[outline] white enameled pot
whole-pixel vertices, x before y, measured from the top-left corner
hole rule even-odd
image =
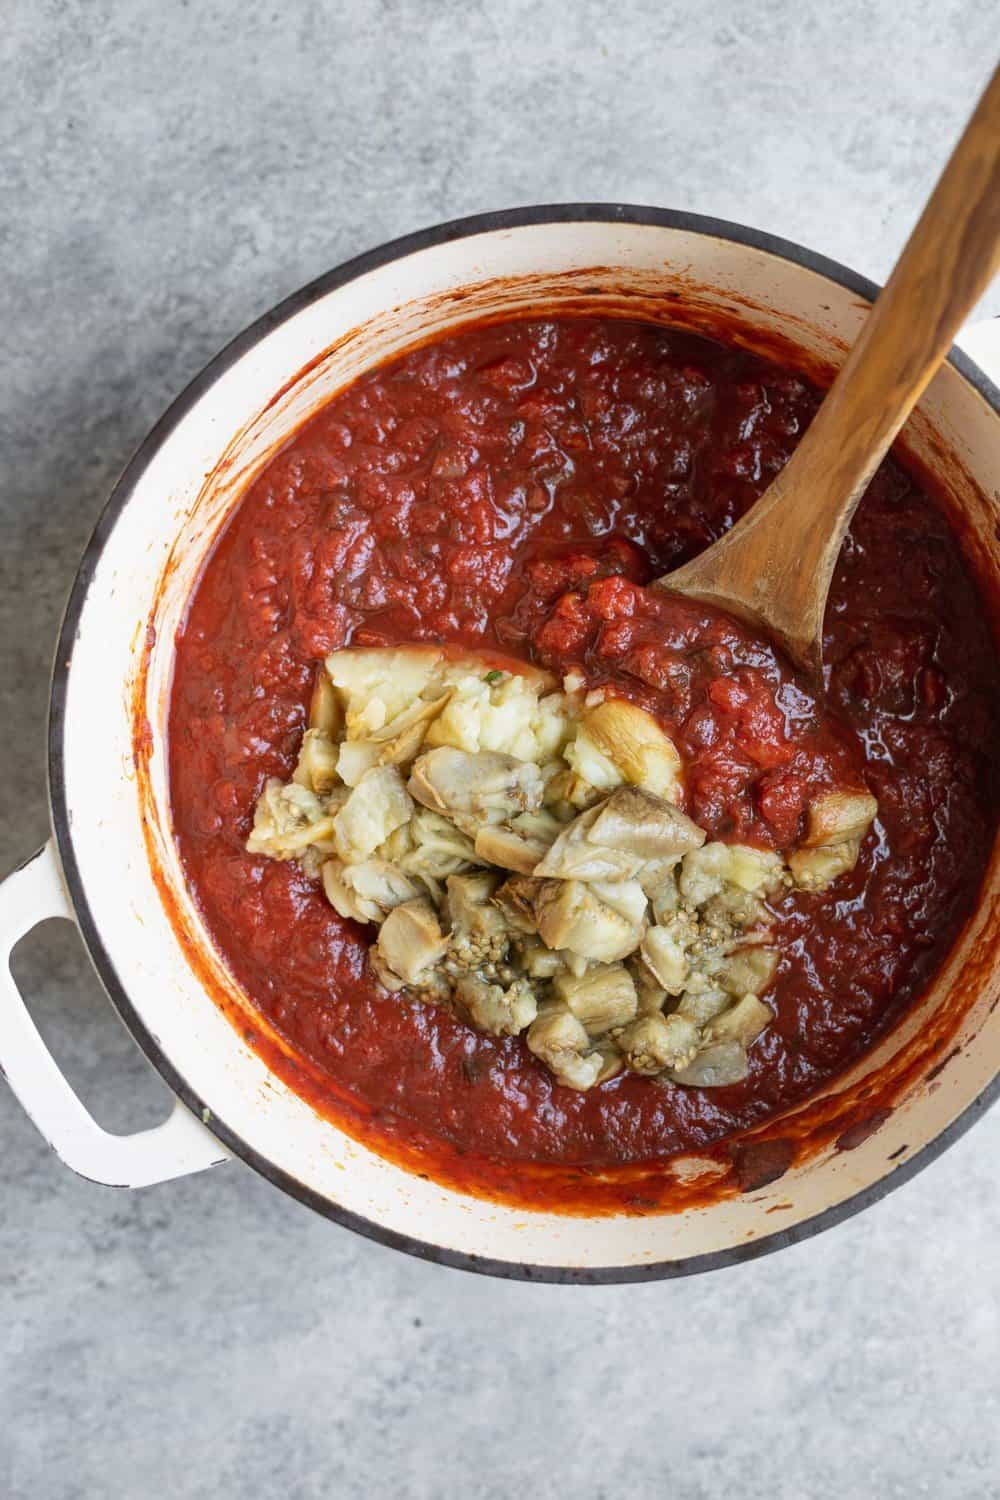
[[[1000,1054],[1000,880],[996,850],[978,908],[923,1002],[828,1095],[852,1125],[775,1178],[682,1212],[586,1217],[508,1207],[443,1187],[383,1158],[317,1114],[266,1067],[208,993],[221,988],[237,1008],[242,1001],[208,943],[183,883],[170,833],[163,736],[174,632],[206,551],[252,474],[307,415],[365,368],[463,322],[539,308],[632,315],[717,331],[824,371],[839,364],[877,289],[851,272],[794,245],[733,225],[662,210],[575,204],[488,215],[427,230],[362,256],[290,298],[228,347],[176,402],[149,436],[117,485],[80,565],[59,643],[52,684],[49,770],[54,839],[0,889],[0,938],[6,951],[38,921],[54,915],[76,921],[120,1018],[179,1098],[166,1124],[130,1137],[111,1136],[91,1121],[46,1050],[7,971],[0,1003],[0,1065],[24,1107],[69,1167],[95,1181],[136,1187],[215,1165],[234,1152],[292,1195],[363,1233],[434,1260],[505,1275],[585,1283],[669,1276],[726,1264],[789,1243],[864,1206],[938,1153],[996,1093]],[[1000,393],[970,359],[956,353],[932,384],[905,432],[906,445],[944,487],[961,518],[971,559],[989,593],[1000,577]],[[999,320],[971,333],[966,346],[982,366],[1000,371]],[[786,1140],[803,1135],[801,1110],[779,1127]]]

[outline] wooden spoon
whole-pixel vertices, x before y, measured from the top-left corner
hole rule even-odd
[[[659,586],[718,606],[749,623],[763,628],[817,687],[822,687],[822,630],[828,591],[844,535],[860,498],[896,434],[948,352],[954,336],[1000,266],[1000,73],[997,69],[847,359],[792,457],[750,511],[723,537],[690,562],[658,581]]]

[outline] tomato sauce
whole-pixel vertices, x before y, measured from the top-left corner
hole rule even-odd
[[[332,401],[291,440],[252,485],[207,562],[179,637],[169,724],[170,781],[176,832],[187,878],[221,954],[254,1004],[330,1084],[331,1098],[356,1099],[373,1141],[420,1142],[433,1175],[435,1146],[492,1164],[547,1163],[592,1168],[650,1162],[682,1150],[703,1149],[805,1097],[848,1065],[920,994],[974,902],[997,820],[999,720],[997,662],[977,590],[942,511],[894,458],[883,463],[858,511],[840,559],[827,616],[828,699],[823,712],[762,639],[714,611],[642,587],[722,534],[781,470],[821,397],[794,372],[697,336],[621,320],[529,320],[464,331],[368,374]],[[687,809],[713,836],[785,848],[800,835],[807,798],[827,785],[869,785],[881,811],[855,870],[822,894],[789,893],[776,903],[781,965],[771,994],[777,1017],[753,1048],[747,1081],[720,1091],[691,1090],[626,1074],[585,1094],[560,1087],[518,1040],[482,1036],[441,1010],[385,994],[365,967],[370,932],[340,918],[296,867],[249,856],[243,847],[265,778],[288,778],[296,758],[316,661],[340,645],[451,641],[586,674],[649,707],[673,734],[685,760]]]

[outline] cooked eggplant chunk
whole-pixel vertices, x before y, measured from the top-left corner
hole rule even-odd
[[[534,1022],[537,1014],[537,1001],[531,985],[523,978],[516,979],[505,988],[498,983],[489,983],[476,973],[459,978],[454,990],[455,1002],[479,1029],[496,1036],[517,1036]]]
[[[538,863],[534,873],[539,876],[566,880],[601,881],[627,879],[636,875],[643,863],[641,856],[627,850],[604,847],[591,838],[592,830],[605,804],[601,803],[581,813],[559,835]]]
[[[409,784],[410,795],[423,805],[443,813],[462,814],[498,821],[541,806],[543,785],[537,765],[497,752],[468,753],[445,745],[422,754],[415,763]]]
[[[534,873],[547,877],[601,881],[634,878],[651,862],[675,860],[704,843],[705,833],[673,805],[639,788],[628,787],[619,789],[575,818],[559,835]]]
[[[664,923],[677,913],[681,900],[677,876],[680,861],[671,855],[663,858],[648,861],[639,872],[637,878],[649,900],[654,920],[658,923]]]
[[[475,849],[478,856],[488,863],[514,872],[530,875],[546,854],[548,846],[544,841],[523,836],[511,828],[486,825],[476,833]]]
[[[448,819],[425,808],[416,808],[408,826],[410,837],[410,847],[400,861],[408,873],[429,881],[442,882],[450,875],[459,873],[481,863],[476,853],[473,841]]]
[[[643,866],[648,862],[685,854],[705,844],[705,832],[674,805],[640,787],[627,787],[614,792],[601,806],[588,835],[592,843],[612,849],[624,850],[638,857]]]
[[[651,714],[626,700],[611,698],[591,709],[584,717],[583,726],[585,733],[598,751],[623,772],[623,779],[657,796],[667,798],[675,797],[680,791],[681,760],[674,743]]]
[[[305,732],[296,768],[293,774],[293,781],[321,796],[330,793],[338,781],[338,748],[325,731],[310,728]]]
[[[340,914],[358,921],[381,923],[390,911],[399,905],[417,898],[420,894],[417,885],[396,866],[384,860],[371,859],[355,865],[346,865],[335,858],[325,862],[322,869],[323,886],[328,899]]]
[[[690,973],[690,963],[682,934],[663,926],[654,926],[647,931],[640,948],[641,955],[654,978],[668,994],[676,995],[680,994]]]
[[[813,800],[808,807],[807,834],[803,844],[808,848],[838,844],[845,841],[861,841],[867,833],[878,812],[877,800],[867,792],[848,793],[842,792],[829,792]]]
[[[536,910],[539,934],[550,947],[569,950],[591,960],[610,963],[625,957],[635,949],[641,939],[647,899],[636,881],[627,881],[587,884],[576,880],[552,881],[545,882],[537,897]]]
[[[579,978],[567,973],[558,974],[553,981],[553,993],[585,1027],[590,1036],[599,1037],[617,1027],[626,1025],[636,1017],[638,1003],[636,988],[630,973],[621,964],[593,966]]]
[[[679,884],[682,897],[698,906],[723,892],[728,884],[750,894],[766,893],[780,884],[784,862],[779,854],[750,846],[712,842],[684,856]]]
[[[739,947],[727,957],[718,977],[720,982],[730,994],[740,996],[748,992],[760,994],[769,986],[773,979],[778,965],[778,954],[773,948],[761,945]]]
[[[457,973],[483,970],[493,977],[497,968],[506,959],[510,942],[510,930],[501,911],[490,901],[498,885],[498,877],[490,873],[449,876],[446,882],[446,906],[450,924],[448,959],[452,972]]]
[[[747,1049],[774,1019],[774,1012],[752,992],[741,997],[735,1006],[731,1006],[713,1019],[705,1029],[708,1041],[737,1040]]]
[[[349,862],[365,859],[397,828],[408,821],[412,812],[412,803],[398,771],[393,767],[378,767],[366,772],[339,811],[333,823],[333,832],[337,850],[342,860]]]
[[[321,732],[330,740],[335,742],[340,738],[344,720],[343,711],[332,682],[325,669],[321,669],[317,674],[310,703],[308,723],[310,730]]]
[[[658,983],[645,963],[633,955],[627,962],[637,993],[637,1014],[641,1016],[658,1013],[672,1005],[672,997],[668,996],[667,991]]]
[[[653,1075],[668,1069],[686,1066],[697,1054],[700,1038],[699,1030],[694,1023],[676,1014],[665,1015],[656,1014],[641,1017],[618,1033],[615,1038],[624,1056],[627,1066],[637,1073]]]
[[[860,841],[850,838],[830,847],[824,846],[793,851],[788,857],[788,865],[795,884],[804,891],[822,891],[841,875],[850,872],[855,867],[860,851]]]
[[[339,748],[337,767],[338,777],[349,787],[355,787],[367,772],[377,766],[379,758],[379,748],[370,741],[344,741]]]
[[[594,1085],[600,1085],[619,1075],[625,1068],[625,1061],[617,1045],[609,1038],[605,1038],[598,1041],[595,1048],[595,1053],[601,1058],[601,1066],[594,1081]]]
[[[270,778],[255,808],[253,828],[246,845],[248,852],[279,860],[298,858],[307,847],[321,841],[331,839],[333,832],[333,820],[320,798],[310,789],[293,782],[284,785],[275,778]]]
[[[530,876],[512,875],[499,886],[492,897],[494,903],[503,913],[508,926],[512,931],[524,935],[532,935],[537,933],[536,901],[544,883]]]
[[[574,1089],[583,1090],[593,1087],[604,1068],[604,1060],[599,1052],[591,1048],[588,1034],[584,1026],[569,1010],[557,1008],[536,1019],[528,1029],[527,1044],[532,1053],[546,1064],[560,1082]]]
[[[746,1050],[738,1040],[724,1040],[707,1046],[697,1053],[687,1064],[670,1070],[669,1076],[673,1082],[689,1087],[702,1088],[715,1088],[728,1086],[741,1082],[748,1074],[748,1060]]]
[[[692,976],[692,981],[684,990],[676,1006],[676,1013],[692,1021],[699,1027],[704,1029],[728,1008],[732,1005],[732,998],[727,991],[704,976]]]
[[[445,692],[429,700],[421,699],[402,711],[380,728],[371,732],[368,741],[376,751],[378,765],[407,765],[413,761],[421,747],[431,723],[442,711],[450,700],[451,692]]]
[[[447,950],[448,940],[441,930],[437,915],[428,900],[421,898],[398,905],[387,916],[380,930],[377,946],[380,958],[389,969],[407,983],[414,983],[428,969],[440,962]]]
[[[843,792],[831,791],[813,800],[808,807],[807,832],[802,848],[788,855],[788,866],[795,884],[804,891],[822,891],[841,875],[853,870],[859,857],[861,845],[877,815],[877,801],[868,792]]]

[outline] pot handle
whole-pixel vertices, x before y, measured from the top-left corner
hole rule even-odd
[[[958,347],[972,359],[994,383],[1000,386],[1000,314],[968,325],[959,332],[956,341]]]
[[[91,1118],[53,1059],[32,1020],[13,979],[8,958],[15,944],[41,921],[55,916],[74,921],[74,912],[65,891],[54,846],[50,841],[0,885],[0,1072],[31,1119],[64,1163],[83,1177],[102,1184],[135,1188],[187,1175],[230,1159],[227,1150],[178,1100],[163,1124],[131,1135],[118,1135],[105,1131]]]

